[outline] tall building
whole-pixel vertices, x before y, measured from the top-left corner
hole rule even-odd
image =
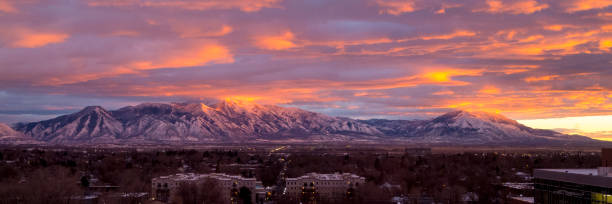
[[[534,169],[535,203],[550,204],[555,203],[612,203],[612,149],[603,149],[601,154],[602,158],[602,166],[595,169]]]
[[[337,173],[333,174],[326,174],[311,173],[295,178],[287,178],[285,181],[286,195],[295,199],[306,201],[312,201],[320,199],[330,200],[341,199],[353,196],[356,188],[365,183],[365,178],[353,174],[345,173],[341,174]]]
[[[214,173],[208,174],[178,173],[178,174],[166,176],[162,176],[152,179],[152,199],[155,200],[168,203],[174,200],[180,186],[185,183],[190,183],[199,184],[204,183],[208,178],[216,181],[221,192],[221,199],[228,202],[225,203],[236,203],[239,196],[239,192],[248,190],[251,196],[251,201],[256,202],[263,199],[266,193],[260,181],[258,181],[254,178],[246,178],[239,176],[235,176],[224,174]]]

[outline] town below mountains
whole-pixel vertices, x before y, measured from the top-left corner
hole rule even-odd
[[[354,143],[395,143],[454,145],[596,145],[604,142],[582,136],[562,134],[554,131],[531,128],[498,114],[479,112],[453,111],[429,120],[391,120],[381,119],[359,120],[342,117],[335,117],[296,108],[289,108],[272,105],[262,105],[244,101],[226,100],[215,104],[193,103],[145,103],[110,111],[98,106],[89,106],[78,112],[39,122],[21,123],[10,126],[0,123],[0,142],[6,144],[58,144],[67,145],[90,144],[190,144],[223,143],[315,143],[319,142]]]

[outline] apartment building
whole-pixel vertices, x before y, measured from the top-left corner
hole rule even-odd
[[[249,189],[251,196],[251,201],[256,202],[263,199],[262,196],[265,196],[266,192],[261,183],[254,178],[246,178],[239,176],[230,175],[218,173],[205,174],[183,173],[178,173],[178,174],[166,176],[162,176],[152,179],[152,200],[155,200],[167,203],[172,202],[181,184],[190,183],[200,184],[209,179],[216,181],[222,193],[221,194],[222,199],[229,203],[233,203],[237,202],[239,192],[244,188]]]
[[[311,173],[295,178],[287,178],[285,182],[286,192],[284,193],[290,197],[306,200],[310,200],[325,199],[329,200],[340,199],[351,196],[356,192],[354,190],[365,183],[365,178],[353,174],[345,173],[341,174],[337,173],[331,174],[326,174]]]

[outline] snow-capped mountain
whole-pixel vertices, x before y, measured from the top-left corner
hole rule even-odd
[[[261,105],[244,101],[226,100],[215,104],[193,103],[147,103],[126,107],[112,111],[108,111],[98,106],[90,106],[76,113],[44,121],[17,125],[15,129],[37,140],[52,143],[194,143],[221,142],[259,142],[272,141],[295,142],[330,141],[347,142],[352,141],[428,143],[471,144],[499,144],[536,143],[541,144],[552,143],[556,144],[567,143],[587,143],[596,141],[586,137],[565,135],[553,131],[532,129],[498,114],[460,111],[451,112],[430,120],[355,120],[347,118],[329,116],[296,108],[288,108],[271,105]]]
[[[107,111],[100,107],[88,107],[77,113],[39,122],[17,125],[18,130],[39,140],[57,143],[76,142],[116,142],[120,141],[135,142],[246,142],[258,140],[300,139],[331,140],[350,140],[356,138],[378,136],[383,136],[376,128],[351,119],[332,117],[295,108],[286,108],[270,105],[262,105],[241,101],[227,100],[210,106],[202,103],[175,103],[171,104],[149,103],[126,107],[113,111]]]
[[[113,142],[117,137],[121,135],[123,128],[122,124],[111,115],[111,113],[98,106],[89,106],[78,112],[73,114],[61,116],[53,119],[39,122],[24,124],[18,124],[15,129],[40,141],[56,143],[89,142]]]
[[[33,138],[26,136],[20,132],[14,130],[9,126],[3,123],[0,123],[0,144],[7,144],[5,143],[14,144],[25,144],[36,143],[36,142]]]
[[[364,122],[371,125],[374,125],[387,134],[391,134],[398,138],[403,138],[426,143],[470,144],[557,144],[577,142],[590,142],[595,141],[587,137],[563,134],[549,130],[534,129],[521,124],[516,121],[497,114],[481,112],[453,111],[430,120],[416,121],[370,120]]]

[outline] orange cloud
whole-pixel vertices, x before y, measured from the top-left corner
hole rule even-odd
[[[376,0],[376,2],[381,9],[379,10],[379,14],[382,14],[386,13],[392,15],[400,15],[404,13],[409,13],[415,11],[415,3],[411,0],[398,1],[396,0]]]
[[[454,32],[450,34],[441,35],[427,36],[421,37],[421,39],[426,40],[438,39],[441,40],[446,40],[458,37],[468,37],[475,36],[476,34],[475,32],[464,30],[463,30],[454,31]]]
[[[11,13],[17,13],[18,11],[12,4],[5,0],[0,0],[0,12]]]
[[[338,50],[334,55],[358,54],[362,55],[373,54],[387,54],[393,50],[388,52],[386,51],[377,52],[373,52],[366,50],[354,51],[350,52],[345,49],[347,46],[360,45],[370,45],[390,43],[399,42],[388,38],[385,37],[381,38],[369,38],[358,40],[349,40],[315,41],[317,42],[301,40],[300,43],[301,46],[325,46],[334,47]]]
[[[263,8],[272,8],[277,7],[277,4],[282,0],[209,0],[205,1],[187,0],[174,0],[168,1],[146,0],[90,0],[88,3],[89,6],[102,6],[106,7],[113,6],[113,7],[124,6],[150,7],[171,8],[176,8],[190,10],[201,10],[224,9],[228,9],[237,8],[245,12],[253,12],[258,11]]]
[[[544,29],[554,31],[559,31],[563,30],[564,26],[562,25],[548,25],[544,27],[546,28]]]
[[[578,45],[586,43],[590,40],[586,39],[577,39],[575,40],[570,40],[563,42],[541,42],[534,44],[523,46],[518,46],[514,49],[513,49],[515,53],[520,53],[530,55],[536,55],[541,54],[547,51],[554,51],[561,52],[567,54],[578,52],[574,48]]]
[[[113,32],[109,35],[116,36],[120,36],[133,37],[140,36],[140,33],[136,31],[128,30],[118,30]]]
[[[60,33],[42,33],[27,31],[18,31],[17,40],[12,43],[12,47],[23,48],[32,48],[41,47],[49,44],[60,43],[65,41],[69,36],[68,34]]]
[[[358,93],[354,93],[353,96],[360,97],[378,98],[388,98],[392,97],[384,93],[376,92],[356,92]]]
[[[477,13],[482,11],[490,13],[499,13],[522,14],[530,14],[535,12],[540,11],[549,7],[549,5],[544,3],[539,3],[534,0],[514,0],[509,2],[511,3],[506,3],[501,0],[487,0],[486,3],[489,8],[475,10]]]
[[[528,77],[524,79],[526,82],[530,83],[532,82],[547,81],[556,79],[560,77],[559,75],[547,75],[549,76],[532,77]]]
[[[443,3],[440,8],[440,9],[435,12],[437,14],[442,14],[446,13],[446,9],[460,7],[462,6],[459,4],[449,4]]]
[[[567,12],[572,13],[576,12],[589,10],[594,9],[600,9],[605,8],[612,5],[612,0],[572,0],[566,9]]]
[[[601,12],[603,13],[598,13],[597,16],[602,19],[612,19],[612,12]]]
[[[479,95],[470,94],[457,96],[440,102],[436,108],[455,108],[469,110],[474,110],[492,112],[498,112],[503,109],[504,114],[513,118],[538,118],[563,117],[580,115],[581,111],[586,109],[603,110],[610,110],[609,97],[612,92],[601,90],[567,91],[541,90],[543,91],[532,90],[516,91],[505,91],[503,95],[497,95],[494,98],[487,94]],[[610,114],[610,111],[599,111],[598,114]],[[510,105],[508,101],[512,102]]]
[[[605,51],[609,51],[612,47],[612,38],[608,39],[603,39],[599,41],[599,49]]]
[[[288,31],[284,33],[284,34],[276,36],[264,36],[256,38],[256,42],[255,43],[259,48],[271,50],[283,50],[292,48],[298,46],[293,42],[294,38],[294,34],[292,32]]]
[[[455,94],[455,92],[448,90],[444,91],[440,91],[432,93],[432,95],[451,95]]]
[[[219,64],[230,63],[234,62],[233,55],[228,48],[221,45],[212,44],[200,44],[194,47],[178,49],[178,51],[170,51],[162,53],[157,53],[151,58],[136,60],[114,67],[105,67],[97,71],[82,73],[75,73],[59,77],[52,77],[39,83],[38,85],[52,85],[54,86],[82,82],[125,74],[133,74],[141,72],[139,71],[167,68],[182,68],[207,65],[215,63]],[[77,65],[79,60],[73,60]]]
[[[348,89],[359,90],[375,90],[390,89],[406,87],[413,87],[421,85],[431,85],[454,86],[462,86],[469,85],[469,82],[453,80],[453,76],[477,76],[482,74],[482,70],[466,70],[447,68],[436,68],[424,73],[416,75],[394,78],[374,80],[359,82],[345,83],[340,86]]]
[[[162,59],[150,61],[141,61],[132,63],[131,66],[126,67],[129,69],[145,70],[163,68],[178,68],[187,67],[200,66],[212,63],[233,63],[234,61],[232,53],[225,47],[220,45],[212,44],[210,45],[203,45],[203,46],[174,53],[167,53],[172,56],[163,57]]]
[[[449,74],[450,76],[450,73],[444,72],[431,72],[433,73],[428,73],[426,74],[427,78],[431,79],[432,81],[441,82],[446,82],[451,80]]]
[[[588,53],[596,49],[593,45],[599,44],[603,41],[601,48],[605,48],[605,43],[603,40],[608,39],[607,35],[605,32],[605,25],[599,29],[585,30],[567,29],[568,31],[563,33],[552,35],[540,35],[542,34],[529,35],[529,31],[523,30],[501,31],[497,33],[496,37],[490,37],[490,42],[484,45],[478,45],[483,52],[484,56],[492,57],[513,58],[522,58],[529,57],[533,59],[544,59],[543,54],[565,55],[569,54]],[[503,36],[510,32],[514,33],[511,40]]]
[[[486,86],[482,88],[479,92],[479,93],[488,94],[497,94],[501,93],[501,90],[498,88],[494,86],[488,85],[490,86]]]
[[[500,72],[503,72],[505,74],[512,74],[524,72],[539,68],[539,65],[505,65],[503,70]]]
[[[201,30],[203,29],[199,27],[189,26],[176,26],[175,28],[176,32],[180,33],[180,37],[183,38],[189,38],[210,37],[218,37],[226,35],[232,32],[233,28],[230,26],[226,25],[222,25],[219,29],[211,31],[209,30]]]

